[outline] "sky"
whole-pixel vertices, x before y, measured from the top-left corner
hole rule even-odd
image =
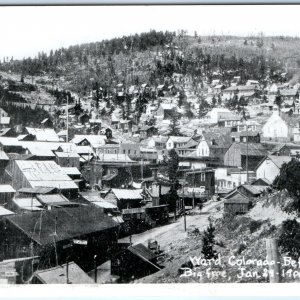
[[[197,31],[199,35],[219,34],[244,35],[264,33],[266,35],[281,35],[300,36],[300,5],[265,5],[255,6],[239,5],[175,6],[144,6],[38,6],[8,7],[0,6],[0,26],[1,30],[0,49],[0,59],[6,56],[18,59],[29,56],[34,57],[40,50],[49,53],[50,50],[82,43],[99,41],[105,39],[149,31],[150,29],[176,31],[182,28],[192,34]]]

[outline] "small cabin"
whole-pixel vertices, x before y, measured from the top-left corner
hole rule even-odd
[[[225,197],[224,206],[224,213],[242,214],[248,212],[250,208],[250,202],[248,198],[249,197],[247,197],[238,191],[236,190],[231,193],[230,193]]]

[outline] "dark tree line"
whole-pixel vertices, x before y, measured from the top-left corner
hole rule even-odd
[[[11,118],[11,125],[13,126],[17,125],[28,126],[33,126],[40,127],[42,121],[46,118],[50,118],[50,115],[46,111],[41,108],[37,108],[33,109],[29,107],[18,107],[13,105],[9,103],[2,103],[1,106],[8,114]]]
[[[40,51],[37,56],[33,58],[29,57],[22,60],[4,60],[1,65],[1,70],[6,70],[11,69],[15,72],[21,73],[25,75],[40,75],[46,72],[53,71],[59,73],[59,67],[69,63],[77,62],[80,64],[87,64],[90,58],[103,57],[109,59],[110,56],[121,53],[127,54],[138,51],[143,51],[158,46],[162,47],[171,42],[176,33],[166,31],[166,32],[151,30],[150,32],[120,37],[122,38],[115,38],[87,44],[77,45],[71,46],[67,48],[61,48],[57,50],[51,50],[49,54]]]

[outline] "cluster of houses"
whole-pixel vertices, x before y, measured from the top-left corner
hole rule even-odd
[[[254,79],[241,86],[240,77],[235,77],[229,87],[216,78],[206,87],[205,96],[208,103],[214,97],[221,100],[201,118],[185,118],[186,107],[178,107],[180,89],[185,88],[186,99],[194,116],[199,112],[199,101],[188,91],[192,81],[179,79],[175,76],[172,84],[164,84],[153,89],[146,84],[126,90],[121,83],[116,88],[118,103],[126,101],[125,93],[132,93],[132,111],[136,109],[137,97],[142,93],[153,95],[153,101],[147,104],[138,121],[134,113],[125,119],[119,106],[114,109],[111,116],[104,118],[99,113],[105,104],[101,102],[98,110],[95,105],[88,107],[78,114],[74,106],[60,106],[62,113],[57,116],[60,122],[64,122],[76,132],[71,137],[68,130],[55,131],[51,118],[44,119],[38,128],[26,127],[19,135],[10,126],[10,118],[4,110],[0,111],[0,267],[9,270],[3,275],[0,271],[0,281],[16,283],[96,283],[99,270],[111,269],[109,273],[122,282],[145,276],[162,268],[157,261],[158,254],[142,244],[135,245],[118,242],[120,238],[167,223],[171,216],[166,198],[173,184],[161,170],[161,166],[166,166],[169,152],[173,149],[177,152],[179,160],[177,174],[180,183],[179,198],[174,215],[185,206],[194,207],[198,203],[217,197],[224,198],[224,208],[226,212],[240,213],[247,212],[254,200],[268,193],[283,164],[300,155],[300,119],[299,86],[271,84],[265,88]],[[232,97],[243,98],[247,100],[243,115],[224,106]],[[172,135],[171,128],[175,112],[179,116],[176,124],[179,134]],[[276,99],[279,95],[283,101],[279,107]],[[95,274],[86,275],[94,269]]]

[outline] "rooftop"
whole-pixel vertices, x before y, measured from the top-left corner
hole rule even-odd
[[[60,194],[52,194],[48,195],[38,195],[37,198],[39,201],[40,202],[45,205],[52,205],[56,204],[69,203],[69,200],[64,196]]]
[[[144,245],[140,243],[140,244],[133,245],[128,247],[128,250],[139,257],[143,260],[147,262],[148,262],[156,258],[158,256],[155,254],[145,246]]]
[[[0,193],[15,193],[16,191],[11,185],[5,184],[1,184],[0,187]]]
[[[71,158],[69,157],[75,158],[79,158],[79,155],[77,153],[73,152],[62,152],[56,151],[55,154],[57,157],[64,158]]]
[[[5,207],[0,206],[0,217],[5,216],[12,215],[16,214],[15,213],[11,211],[4,208]]]
[[[105,144],[107,139],[106,135],[75,135],[71,142],[78,144],[82,142],[83,140],[87,140],[90,144],[93,147],[97,147]]]
[[[53,161],[36,161],[20,160],[14,161],[18,167],[25,177],[29,182],[32,187],[54,187],[60,189],[78,189],[77,185],[73,182],[71,178],[65,174],[62,168]]]
[[[280,94],[283,96],[296,96],[298,92],[298,89],[282,89],[281,91],[280,89]]]
[[[191,137],[179,136],[170,136],[169,139],[170,139],[175,143],[186,143],[190,141],[191,139]]]
[[[43,226],[41,226],[39,230],[36,230],[36,226],[40,221],[41,214],[38,212],[33,212],[29,214],[15,215],[6,217],[7,221],[15,225],[34,241],[41,245],[53,244],[53,238],[55,227],[56,229],[55,241],[69,240],[80,237],[88,234],[106,230],[117,226],[119,225],[94,206],[86,205],[87,206],[73,207],[65,207],[64,209],[56,208],[44,211],[42,221]]]
[[[77,169],[79,168],[73,167],[62,167],[63,172],[68,175],[81,175],[81,172]]]
[[[59,266],[49,269],[38,271],[34,274],[42,283],[47,284],[65,284],[67,281],[67,265],[65,264],[60,266]],[[68,265],[68,283],[71,284],[91,284],[95,282],[78,266],[78,265],[71,261]]]
[[[20,208],[36,207],[40,207],[42,206],[40,202],[34,197],[28,197],[24,198],[17,198],[13,199],[13,202]]]
[[[134,189],[136,190],[130,189],[112,189],[112,191],[119,200],[124,199],[124,200],[137,199],[143,200],[143,198],[141,194],[142,193],[142,189]]]
[[[284,163],[287,163],[291,161],[292,157],[288,156],[281,156],[273,155],[269,155],[266,159],[266,160],[268,159],[270,160],[280,169]]]
[[[251,91],[256,89],[255,85],[240,85],[236,86],[231,86],[224,90],[226,92],[232,92],[237,90],[240,91]]]
[[[40,129],[42,128],[36,128],[26,127],[26,131],[30,134],[31,134],[35,136],[37,141],[44,141],[59,142],[59,138],[54,129],[48,128]]]
[[[38,187],[34,188],[22,188],[17,191],[21,193],[32,194],[48,194],[56,190],[56,188],[50,187]]]
[[[229,149],[238,149],[240,150],[241,155],[256,156],[265,156],[268,154],[267,150],[262,144],[258,143],[235,143],[237,142],[233,143]]]

